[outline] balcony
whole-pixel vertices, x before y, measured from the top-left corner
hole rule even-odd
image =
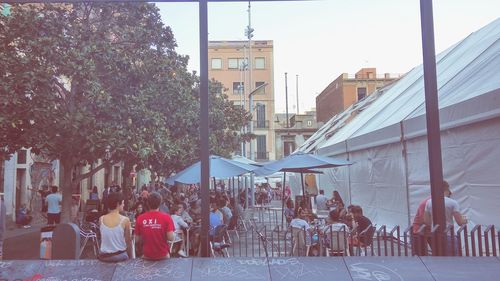
[[[260,162],[264,161],[268,161],[269,159],[269,152],[265,151],[258,151],[256,152],[255,153],[255,161]]]
[[[270,124],[269,121],[270,120],[253,120],[253,128],[256,129],[268,129]]]

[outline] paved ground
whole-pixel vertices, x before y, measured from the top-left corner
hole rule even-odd
[[[205,281],[262,280],[304,280],[309,281],[320,280],[409,281],[468,281],[472,280],[491,281],[497,281],[500,274],[500,259],[489,257],[470,258],[449,257],[347,257],[299,258],[289,257],[287,258],[237,258],[215,259],[203,258],[189,259],[172,259],[154,262],[137,259],[117,264],[102,263],[94,260],[12,261],[0,261],[0,280],[96,280],[111,281],[146,280],[150,281],[163,280],[201,280]]]

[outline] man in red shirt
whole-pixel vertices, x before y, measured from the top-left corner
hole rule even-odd
[[[170,215],[160,212],[159,208],[162,198],[160,194],[156,192],[149,194],[147,201],[151,209],[137,218],[135,232],[139,244],[142,244],[143,254],[143,259],[154,260],[158,260],[168,258],[170,257],[169,246],[167,240],[172,241],[174,240],[174,224]]]

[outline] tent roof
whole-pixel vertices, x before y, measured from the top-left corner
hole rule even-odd
[[[411,70],[406,76],[395,83],[384,93],[375,93],[367,97],[366,101],[362,101],[343,112],[335,116],[299,149],[308,152],[315,149],[319,149],[318,153],[332,155],[334,150],[349,146],[343,142],[349,140],[378,134],[377,139],[388,138],[380,133],[390,127],[394,132],[399,129],[399,123],[421,118],[425,113],[425,106],[423,66],[421,65]],[[444,51],[437,56],[437,79],[440,111],[445,108],[453,107],[480,96],[494,98],[495,95],[484,95],[495,91],[500,88],[500,18],[473,33],[463,40]],[[356,107],[364,109],[346,124]],[[324,138],[331,134],[327,140],[314,145],[310,143]],[[367,98],[374,95],[372,99]]]

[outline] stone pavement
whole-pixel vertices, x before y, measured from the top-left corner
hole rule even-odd
[[[351,280],[371,280],[378,281],[385,280],[408,281],[458,281],[463,280],[498,281],[500,274],[500,259],[493,257],[377,257],[324,257],[316,258],[219,258],[172,259],[154,262],[137,259],[117,264],[108,264],[93,260],[62,260],[40,261],[0,261],[0,280],[96,280],[111,281],[146,280],[150,281],[163,280],[201,280],[205,281],[248,280]]]

